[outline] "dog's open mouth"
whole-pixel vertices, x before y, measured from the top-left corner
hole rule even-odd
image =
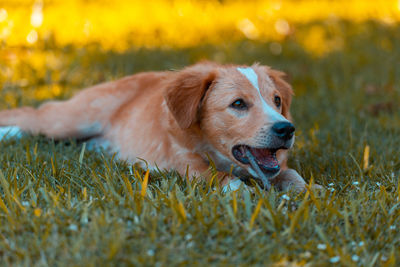
[[[244,145],[237,145],[232,148],[232,153],[236,160],[244,164],[249,164],[252,168],[257,174],[262,183],[264,188],[268,190],[270,187],[269,177],[270,178],[276,175],[280,170],[279,162],[276,157],[276,153],[278,149],[262,148],[257,148],[251,147]]]

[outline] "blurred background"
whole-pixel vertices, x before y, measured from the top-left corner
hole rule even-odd
[[[224,63],[229,62],[250,64],[257,61],[286,71],[298,94],[317,87],[318,78],[327,79],[334,82],[334,76],[320,77],[311,74],[313,65],[320,70],[321,63],[336,62],[336,68],[348,69],[350,75],[356,62],[365,66],[377,65],[386,55],[390,61],[395,59],[391,54],[399,42],[400,0],[375,1],[361,0],[321,0],[317,1],[261,0],[257,1],[231,0],[209,0],[197,1],[163,0],[142,1],[128,0],[109,1],[101,0],[44,0],[40,1],[20,0],[0,0],[0,108],[8,108],[26,104],[35,104],[50,98],[64,98],[70,96],[74,90],[103,81],[113,79],[142,70],[176,69],[203,59],[208,59]],[[358,84],[372,92],[378,87],[394,84],[394,73],[371,81],[373,75],[366,75]],[[385,73],[385,67],[365,69],[369,74]],[[344,54],[346,65],[336,61]]]

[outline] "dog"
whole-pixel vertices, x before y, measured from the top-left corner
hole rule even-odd
[[[293,91],[291,87],[284,79],[285,73],[266,66],[255,64],[251,66],[235,65],[223,65],[211,62],[201,62],[178,71],[148,72],[134,74],[115,81],[103,83],[83,90],[69,100],[47,102],[37,108],[27,107],[0,111],[0,126],[12,126],[12,128],[5,128],[24,132],[35,135],[39,134],[58,140],[75,138],[89,140],[97,146],[107,147],[120,158],[133,163],[143,163],[143,158],[151,168],[174,169],[190,178],[208,179],[212,176],[217,177],[221,185],[233,190],[243,181],[247,183],[253,180],[268,191],[271,185],[280,190],[303,190],[307,187],[304,179],[294,170],[287,167],[288,150],[293,146],[295,128],[291,121],[290,108]],[[216,167],[213,171],[210,167],[210,163]]]

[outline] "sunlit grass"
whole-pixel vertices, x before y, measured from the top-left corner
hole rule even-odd
[[[110,2],[106,1],[83,1],[79,0],[63,1],[16,1],[6,1],[0,10],[0,39],[8,46],[33,45],[43,40],[54,41],[59,45],[97,43],[106,49],[115,49],[121,51],[133,46],[179,48],[208,43],[216,44],[223,43],[228,38],[233,41],[245,38],[262,41],[269,40],[280,41],[290,36],[298,36],[300,42],[307,50],[320,54],[341,47],[341,40],[329,38],[329,32],[323,27],[311,28],[309,33],[296,32],[296,25],[325,19],[334,28],[335,21],[342,19],[358,22],[377,20],[387,24],[397,23],[400,18],[400,3],[396,0],[372,1],[357,0],[349,1],[344,0],[302,1],[261,0],[255,1],[187,1],[181,0],[167,1],[163,0],[141,1],[132,1],[122,0]]]
[[[79,86],[81,77],[78,72],[66,77],[65,69],[68,64],[72,64],[70,55],[71,47],[84,47],[89,50],[115,51],[121,53],[128,50],[145,48],[166,50],[183,49],[201,45],[223,45],[227,42],[238,42],[242,40],[250,40],[269,44],[265,47],[273,54],[277,56],[283,53],[283,44],[287,41],[293,41],[305,51],[317,58],[346,48],[348,35],[361,34],[367,30],[363,24],[374,20],[383,26],[397,27],[400,17],[400,2],[391,0],[381,1],[365,1],[361,0],[349,1],[255,1],[137,1],[113,1],[112,4],[106,1],[37,1],[15,0],[1,2],[0,9],[0,83],[29,87],[25,97],[32,97],[40,101],[49,98],[61,98],[65,90],[64,86],[67,78],[69,87],[74,84]],[[383,48],[389,51],[393,49],[393,43],[387,36],[383,36],[375,41]],[[21,101],[12,93],[2,93],[9,106],[14,107]],[[33,85],[31,81],[32,75],[25,76],[28,71],[41,81]],[[218,61],[224,60],[224,54],[215,55],[214,59]],[[360,25],[349,30],[347,22]],[[64,46],[63,50],[55,49]]]

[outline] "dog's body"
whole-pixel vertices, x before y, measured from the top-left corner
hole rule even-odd
[[[290,86],[281,78],[283,73],[256,64],[251,67],[226,65],[204,62],[189,67],[177,72],[149,72],[136,74],[116,81],[101,84],[85,89],[67,101],[48,102],[38,108],[24,107],[0,112],[0,126],[18,126],[22,131],[34,134],[42,134],[50,138],[59,139],[75,138],[80,139],[93,139],[100,144],[106,142],[118,156],[131,162],[144,162],[137,159],[143,159],[151,166],[163,169],[175,169],[183,175],[187,174],[191,177],[210,178],[209,159],[213,161],[218,171],[221,182],[225,185],[235,177],[245,178],[251,176],[262,180],[267,178],[279,189],[285,190],[292,186],[297,190],[304,190],[305,181],[293,170],[287,168],[287,149],[291,148],[294,141],[293,128],[289,111],[292,91]]]

